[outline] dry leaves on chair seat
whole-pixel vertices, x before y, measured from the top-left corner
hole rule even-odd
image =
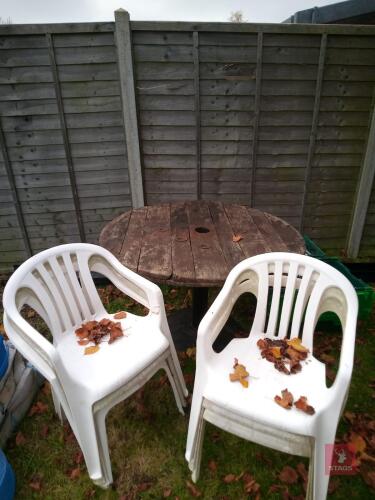
[[[85,348],[84,354],[86,355],[90,355],[96,353],[99,349],[99,345],[94,345],[96,346],[90,346]]]
[[[285,388],[282,392],[282,396],[276,395],[273,400],[279,405],[284,408],[289,410],[292,408],[294,399],[293,395]],[[298,409],[312,416],[315,412],[315,409],[310,405],[309,405],[305,396],[301,396],[298,400],[294,402],[294,406]]]
[[[301,339],[297,338],[289,339],[272,339],[265,337],[258,340],[257,345],[260,349],[262,358],[264,358],[268,361],[274,364],[275,369],[288,375],[298,373],[302,368],[301,362],[307,358],[309,350],[301,344]]]
[[[243,387],[247,388],[249,383],[246,379],[249,375],[244,365],[238,363],[238,359],[236,357],[234,360],[234,372],[229,375],[231,383],[232,382],[239,381]]]
[[[305,396],[301,396],[294,404],[296,408],[310,415],[312,415],[315,413],[315,409],[310,405],[308,404],[307,399]]]
[[[274,399],[276,403],[286,409],[291,409],[293,404],[293,395],[286,389],[285,389],[281,391],[282,396],[276,395]]]
[[[99,350],[99,345],[104,339],[104,338],[109,336],[108,343],[110,344],[124,335],[121,324],[120,322],[114,322],[107,318],[104,318],[100,321],[89,321],[82,324],[80,328],[76,329],[75,333],[79,339],[78,344],[83,346],[88,344],[91,342],[95,344],[94,346],[86,347],[84,354],[93,354]],[[127,316],[124,312],[125,316],[121,316],[121,318]]]

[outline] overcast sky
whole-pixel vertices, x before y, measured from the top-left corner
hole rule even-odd
[[[10,18],[13,24],[24,23],[88,22],[93,21],[113,21],[113,14],[114,10],[121,7],[129,11],[131,18],[137,20],[216,21],[223,22],[227,21],[232,11],[241,10],[247,22],[281,22],[297,11],[313,7],[335,3],[335,0],[173,0],[50,0],[0,0],[0,15],[3,21]]]

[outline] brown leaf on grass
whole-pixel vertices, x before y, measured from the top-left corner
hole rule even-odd
[[[298,475],[296,471],[296,470],[289,466],[284,466],[279,475],[279,479],[284,483],[289,484],[294,484],[296,483],[298,479]]]
[[[327,377],[329,381],[333,382],[335,380],[336,374],[329,366],[326,366],[326,377]]]
[[[301,463],[298,463],[296,467],[297,471],[301,478],[302,478],[303,482],[307,482],[308,478],[308,472],[306,468],[304,463],[300,462]]]
[[[234,367],[234,372],[229,375],[231,383],[232,382],[239,381],[243,387],[247,388],[249,383],[246,379],[249,375],[247,371],[245,366],[241,364],[239,364],[237,358],[236,359],[235,357],[233,369]]]
[[[74,460],[75,464],[79,465],[83,463],[84,459],[84,458],[83,454],[81,450],[79,450],[75,453]]]
[[[80,478],[81,470],[78,466],[77,468],[72,469],[69,473],[69,478],[73,480],[78,478],[79,476]]]
[[[48,405],[40,401],[38,401],[32,406],[29,412],[29,416],[32,416],[36,414],[41,414],[45,413],[48,409]]]
[[[95,489],[89,489],[84,492],[84,498],[89,499],[89,498],[93,498],[94,497],[96,493]]]
[[[251,474],[247,473],[245,473],[242,478],[244,485],[244,489],[245,493],[250,494],[256,495],[259,493],[260,489],[260,485],[259,485]]]
[[[137,485],[137,490],[138,492],[142,492],[146,491],[152,487],[152,481],[145,481]]]
[[[124,319],[127,315],[128,314],[124,311],[120,311],[115,314],[114,314],[113,318],[117,320],[119,320]]]
[[[329,484],[328,487],[328,494],[331,495],[336,492],[336,491],[340,485],[338,478],[330,478]]]
[[[172,489],[171,488],[167,488],[163,490],[163,498],[168,498],[170,497],[172,493]]]
[[[237,476],[234,474],[226,474],[228,475],[224,476],[223,481],[224,483],[229,484],[236,481],[237,480]]]
[[[34,474],[36,475],[33,475],[29,483],[29,487],[34,491],[41,491],[42,487],[42,477],[38,474]]]
[[[196,355],[196,348],[194,347],[188,347],[190,348],[186,349],[186,356],[191,359],[195,359]]]
[[[41,432],[40,430],[40,435],[44,438],[46,438],[49,433],[49,426],[46,424],[45,423],[42,427]]]
[[[360,473],[363,479],[368,486],[375,490],[375,471],[374,469],[367,466],[362,466],[360,470]]]
[[[44,395],[49,396],[51,393],[51,387],[50,383],[46,381],[43,385],[42,387],[42,391]]]
[[[357,417],[356,418],[356,414],[348,411],[344,413],[344,419],[346,420],[351,424],[353,424]]]
[[[189,492],[193,497],[201,497],[202,495],[201,491],[191,482],[190,481],[186,481],[186,485]]]
[[[307,397],[303,396],[301,396],[294,404],[296,408],[306,413],[307,414],[311,415],[315,414],[315,410],[312,406],[308,404],[307,399]]]
[[[358,434],[354,432],[351,432],[350,435],[348,445],[349,450],[356,455],[357,455],[361,456],[364,452],[366,449],[366,442],[361,435]]]
[[[286,409],[291,409],[293,404],[293,395],[287,390],[289,389],[285,389],[281,391],[282,396],[276,395],[274,398],[274,400],[277,404]]]
[[[331,366],[335,364],[335,359],[333,356],[323,353],[320,356],[320,361],[323,361],[326,365],[330,365]]]
[[[234,242],[238,242],[242,240],[243,239],[242,235],[238,234],[239,235],[233,235],[232,240]]]
[[[84,353],[84,355],[90,355],[95,353],[100,349],[99,345],[94,345],[96,346],[90,346],[85,348]]]
[[[22,432],[20,431],[18,431],[16,436],[15,441],[16,446],[21,446],[25,444],[26,443],[26,439]]]
[[[208,464],[208,466],[211,471],[215,473],[217,470],[217,465],[215,461],[214,460],[210,460]]]

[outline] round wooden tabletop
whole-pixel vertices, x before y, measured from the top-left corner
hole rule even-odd
[[[283,220],[272,215],[243,205],[206,201],[192,201],[148,206],[123,213],[107,224],[100,233],[99,244],[113,253],[125,266],[138,273],[159,283],[200,287],[221,286],[232,268],[243,259],[259,254],[276,251],[305,253],[304,240],[297,230]]]

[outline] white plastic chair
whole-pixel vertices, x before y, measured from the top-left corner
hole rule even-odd
[[[132,394],[160,369],[165,369],[171,384],[179,411],[183,414],[187,391],[167,322],[162,293],[159,287],[126,268],[108,251],[98,246],[87,244],[68,244],[49,249],[34,256],[19,267],[10,278],[5,288],[3,299],[4,307],[4,325],[7,334],[18,350],[42,373],[51,384],[55,407],[61,419],[65,414],[83,452],[90,477],[98,486],[107,487],[112,483],[112,476],[105,424],[106,414],[112,407]],[[100,299],[90,272],[96,272],[105,276],[120,290],[149,309],[148,316],[142,317],[129,313],[121,322],[126,336],[117,339],[113,344],[101,343],[99,351],[91,355],[84,355],[84,347],[78,345],[74,330],[88,320],[112,319],[113,315],[107,313]],[[53,336],[53,345],[23,319],[19,312],[24,304],[28,304],[44,319]]]
[[[199,477],[201,453],[205,421],[250,441],[281,451],[310,458],[309,482],[307,497],[319,500],[326,498],[329,477],[325,472],[325,445],[334,443],[337,424],[347,398],[353,363],[358,302],[356,294],[350,282],[340,273],[329,265],[307,256],[288,253],[269,253],[244,260],[231,271],[221,291],[202,320],[198,332],[196,356],[197,362],[195,382],[187,441],[186,457],[195,482]],[[340,319],[343,332],[341,352],[338,371],[333,386],[326,388],[325,365],[309,354],[309,363],[303,363],[302,371],[292,375],[287,375],[276,370],[273,364],[262,358],[256,341],[264,337],[288,338],[302,337],[302,343],[312,354],[314,329],[321,314],[328,311],[334,311]],[[234,339],[219,353],[213,352],[212,345],[227,320],[238,297],[247,291],[257,297],[256,313],[249,336],[243,339]],[[287,387],[296,399],[304,395],[317,412],[313,415],[308,415],[294,408],[287,410],[274,403],[274,397]],[[248,388],[229,380],[235,356],[250,374]],[[272,301],[267,319],[268,297]],[[281,304],[280,296],[284,287],[284,298]]]

